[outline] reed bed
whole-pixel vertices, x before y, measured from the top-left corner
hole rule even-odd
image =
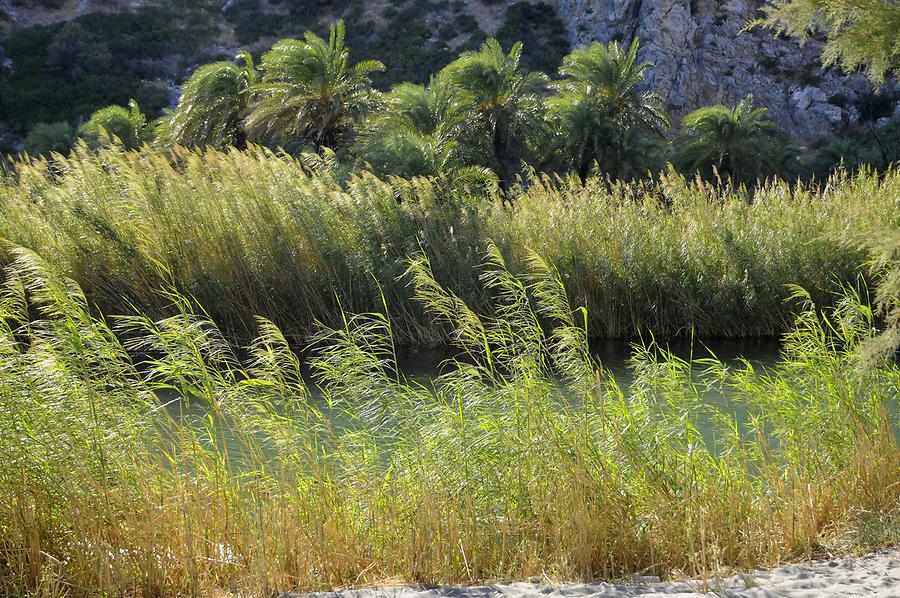
[[[257,314],[275,322],[290,339],[306,338],[316,330],[316,321],[338,326],[342,310],[358,313],[376,311],[387,297],[397,343],[432,345],[448,341],[445,334],[410,297],[413,290],[400,278],[405,257],[416,251],[428,252],[437,278],[479,311],[491,309],[490,297],[478,286],[478,265],[490,238],[507,256],[514,272],[523,268],[531,247],[561,272],[572,302],[588,307],[588,334],[593,337],[632,337],[649,330],[659,335],[756,336],[781,334],[788,329],[799,305],[788,301],[787,284],[801,284],[821,306],[830,304],[841,282],[857,280],[865,257],[857,245],[840,239],[897,219],[900,173],[840,175],[813,187],[773,181],[751,191],[688,181],[672,172],[647,183],[629,184],[529,176],[518,186],[512,206],[503,206],[490,188],[463,177],[443,179],[380,179],[369,173],[346,174],[329,158],[289,158],[257,147],[248,151],[123,152],[113,148],[92,152],[81,146],[68,158],[20,161],[0,181],[0,236],[42,254],[55,270],[78,281],[91,301],[107,313],[119,313],[133,305],[158,316],[168,301],[154,290],[167,285],[198,301],[230,336],[252,338]]]
[[[382,311],[344,316],[340,327],[322,327],[314,337],[313,370],[326,398],[313,401],[286,338],[270,321],[258,319],[259,338],[240,351],[203,311],[173,291],[165,291],[171,315],[161,320],[138,314],[105,320],[92,315],[83,291],[28,250],[12,249],[0,303],[0,592],[40,596],[209,594],[223,592],[258,594],[383,582],[462,583],[545,575],[560,580],[615,578],[637,573],[671,576],[747,567],[813,554],[865,527],[869,545],[882,541],[871,534],[872,521],[896,521],[900,502],[900,453],[896,410],[900,370],[893,362],[866,367],[857,349],[873,335],[872,311],[850,290],[827,315],[798,292],[801,305],[777,368],[760,372],[747,363],[731,368],[713,358],[690,364],[651,343],[634,348],[635,383],[625,390],[588,354],[586,325],[591,313],[570,307],[561,271],[535,254],[525,254],[520,274],[513,274],[498,248],[489,244],[478,271],[482,292],[491,297],[493,309],[482,316],[435,280],[435,263],[419,253],[408,264],[405,278],[422,310],[453,340],[460,354],[429,387],[408,380],[397,370],[391,321]],[[211,417],[193,419],[157,398],[172,392],[207,407]],[[720,409],[700,399],[710,389],[727,389],[734,403]],[[698,431],[701,417],[714,430],[711,438]],[[240,439],[237,454],[224,438]]]

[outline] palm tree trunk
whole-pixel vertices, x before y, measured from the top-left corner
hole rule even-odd
[[[233,138],[233,144],[235,148],[242,151],[246,149],[247,145],[247,134],[239,124],[235,129],[235,132]]]
[[[498,177],[498,185],[501,195],[501,201],[506,202],[508,189],[506,171],[506,160],[505,149],[500,132],[500,127],[495,125],[492,142],[496,164],[495,173]]]
[[[582,156],[581,162],[579,166],[578,173],[580,179],[583,186],[585,184],[590,173],[591,160],[589,155],[586,151]]]

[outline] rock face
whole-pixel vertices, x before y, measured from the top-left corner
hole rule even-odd
[[[748,22],[759,16],[760,0],[554,0],[567,25],[572,46],[582,46],[595,41],[630,40],[637,36],[642,42],[639,57],[656,65],[648,74],[648,85],[663,97],[675,115],[680,116],[699,107],[719,103],[733,104],[752,93],[756,105],[768,107],[773,117],[787,133],[801,140],[808,140],[845,129],[857,119],[859,112],[853,106],[872,89],[863,75],[844,76],[820,66],[821,45],[812,40],[803,46],[795,40],[778,38],[766,30],[743,31]]]
[[[718,103],[733,104],[752,93],[756,105],[767,107],[775,121],[793,138],[805,142],[847,129],[859,120],[861,100],[873,90],[863,75],[844,76],[834,70],[821,68],[821,45],[814,40],[804,45],[795,40],[779,38],[763,28],[744,32],[747,23],[759,16],[764,0],[523,0],[556,11],[565,24],[572,47],[614,40],[628,43],[635,37],[641,38],[640,58],[655,65],[648,73],[647,85],[662,96],[676,118],[700,107]],[[142,6],[159,6],[178,14],[177,0],[61,0],[54,9],[45,8],[43,0],[0,0],[0,70],[11,68],[2,50],[3,31],[38,24],[56,23],[96,11],[133,10]],[[211,42],[208,55],[228,58],[240,48],[222,15],[236,0],[204,0],[202,5],[220,35]],[[484,31],[494,35],[509,7],[522,0],[460,0],[454,3],[477,20]],[[427,29],[434,30],[444,17],[437,18],[446,3],[434,2],[417,13]],[[317,0],[324,21],[340,17],[338,0]],[[374,0],[364,3],[368,16],[361,15],[361,22],[383,12],[388,0]],[[273,14],[283,9],[282,0],[263,0],[259,5]],[[411,0],[390,2],[404,6],[422,4]]]

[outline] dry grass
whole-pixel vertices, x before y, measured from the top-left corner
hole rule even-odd
[[[52,274],[36,255],[15,249],[0,300],[0,586],[9,594],[56,596],[205,594],[221,590],[254,594],[368,584],[385,579],[415,583],[461,583],[544,574],[563,579],[611,578],[633,573],[707,572],[730,566],[748,567],[814,552],[821,543],[857,525],[860,513],[896,519],[900,481],[897,419],[888,406],[897,399],[900,371],[895,365],[862,368],[856,348],[872,334],[871,312],[850,292],[827,317],[808,304],[788,335],[782,360],[772,372],[727,367],[713,359],[690,365],[652,346],[635,349],[636,382],[626,393],[588,356],[583,310],[570,308],[559,273],[536,255],[523,256],[523,276],[510,275],[501,253],[492,247],[480,274],[495,301],[491,315],[481,316],[434,281],[433,264],[421,255],[412,261],[407,278],[429,317],[446,329],[464,357],[427,389],[396,372],[391,327],[382,313],[345,317],[343,325],[319,331],[314,371],[327,400],[311,401],[295,356],[276,327],[261,320],[261,335],[241,356],[190,302],[169,293],[175,315],[161,321],[138,315],[114,319],[116,331],[89,313],[79,287]],[[160,407],[155,392],[173,390],[205,405],[214,417],[192,421]],[[750,413],[746,422],[701,401],[701,390],[727,387],[732,400]],[[708,443],[697,428],[700,417],[713,423],[716,441]],[[241,445],[237,458],[224,444],[223,425]]]

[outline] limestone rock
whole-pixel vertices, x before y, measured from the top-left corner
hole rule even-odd
[[[870,88],[862,75],[842,75],[833,70],[821,68],[821,45],[814,40],[802,45],[797,40],[778,38],[765,29],[746,30],[747,23],[759,15],[762,0],[553,0],[566,23],[572,46],[615,40],[627,43],[636,36],[643,40],[639,58],[655,64],[647,77],[647,85],[663,97],[676,117],[703,106],[718,103],[733,104],[751,93],[757,106],[765,106],[784,131],[802,142],[842,130],[858,118],[859,112],[853,106]],[[828,101],[834,96],[842,96],[847,105]]]

